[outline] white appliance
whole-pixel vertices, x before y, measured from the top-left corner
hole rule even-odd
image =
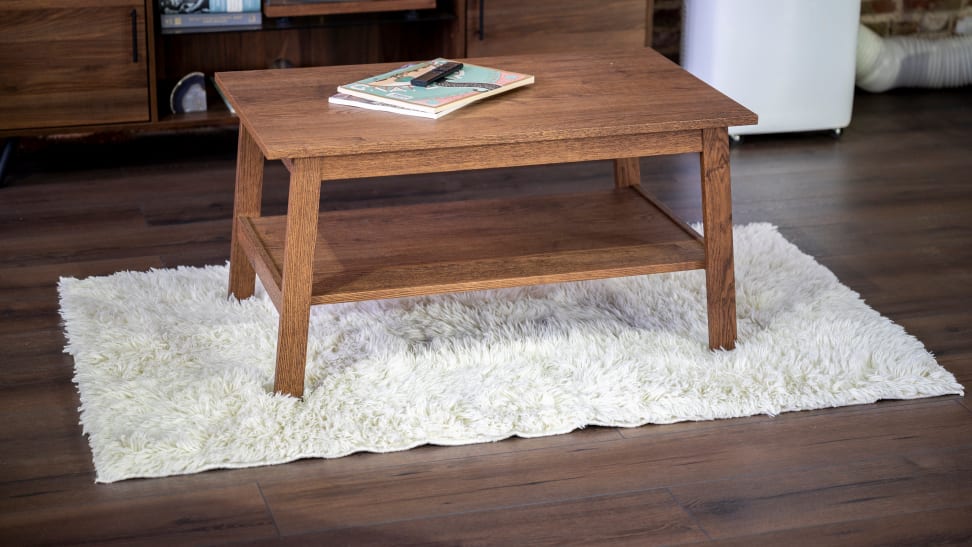
[[[758,125],[730,127],[728,132],[736,139],[745,134],[832,130],[837,136],[850,123],[854,91],[856,50],[860,12],[860,0],[685,0],[681,60],[684,68],[759,115]]]

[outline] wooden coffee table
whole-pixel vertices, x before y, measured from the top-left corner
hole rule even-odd
[[[756,116],[650,49],[624,52],[515,56],[475,59],[470,62],[535,75],[537,83],[466,107],[436,120],[329,105],[327,100],[339,85],[393,69],[400,64],[367,65],[217,73],[216,82],[240,118],[229,292],[238,299],[252,296],[257,273],[280,314],[274,391],[300,397],[303,393],[310,305],[698,269],[705,268],[710,348],[733,349],[736,336],[729,160],[727,126],[755,124]],[[320,213],[321,181],[584,161],[613,160],[616,188],[586,193],[390,207]],[[704,239],[640,188],[639,157],[680,153],[700,153]],[[261,217],[264,160],[282,160],[291,174],[286,216]]]

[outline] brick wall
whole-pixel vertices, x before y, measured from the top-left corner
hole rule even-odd
[[[906,34],[921,34],[929,37],[950,35],[956,32],[957,28],[967,28],[966,33],[972,32],[972,0],[861,0],[861,22],[884,36]],[[681,38],[682,10],[683,0],[655,0],[654,17],[653,47],[665,55],[673,59],[678,59]]]
[[[972,0],[862,0],[861,13],[861,22],[884,36],[908,34],[919,34],[933,36],[946,36],[955,33],[958,22],[965,17],[972,17]]]

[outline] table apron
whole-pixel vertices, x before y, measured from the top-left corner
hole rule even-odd
[[[396,175],[417,174],[588,161],[698,152],[702,150],[701,130],[682,130],[673,132],[595,137],[520,143],[507,143],[405,151],[396,151],[321,157],[321,181]],[[284,158],[283,164],[293,173],[293,161]]]

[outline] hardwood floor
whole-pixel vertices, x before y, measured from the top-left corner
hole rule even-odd
[[[460,544],[544,544],[907,545],[972,544],[972,406],[966,398],[948,397],[730,420],[624,429],[590,428],[567,435],[457,447],[425,447],[390,455],[362,454],[335,460],[305,460],[285,465],[95,485],[88,444],[78,424],[78,397],[72,382],[72,359],[64,354],[55,283],[59,277],[108,274],[119,270],[220,263],[228,259],[236,135],[226,130],[188,134],[21,142],[0,202],[0,544],[166,544],[279,543],[351,545]],[[839,140],[820,134],[751,137],[731,150],[735,222],[775,222],[784,236],[832,270],[871,305],[918,337],[966,387],[972,380],[972,87],[945,91],[901,91],[856,97],[853,123]],[[512,192],[540,194],[613,183],[611,163],[600,163],[324,184],[322,207],[347,208],[498,196]],[[644,186],[689,220],[700,219],[697,156],[643,159]],[[267,171],[265,212],[282,212],[286,205],[286,170],[274,163]]]

